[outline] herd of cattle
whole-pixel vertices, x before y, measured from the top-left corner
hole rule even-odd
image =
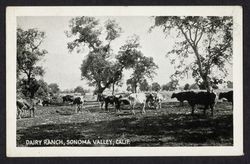
[[[104,110],[109,111],[108,105],[110,104],[114,106],[116,111],[119,112],[121,108],[121,106],[125,105],[129,105],[132,114],[135,114],[135,106],[138,104],[144,104],[140,112],[145,113],[145,107],[159,109],[162,107],[161,105],[164,98],[162,94],[158,93],[134,93],[128,94],[123,94],[109,95],[97,94],[97,100],[100,104],[100,108],[103,109],[103,105],[105,105]],[[181,106],[186,100],[191,107],[191,114],[194,114],[195,106],[198,105],[204,105],[204,115],[209,107],[211,110],[211,114],[213,114],[214,107],[216,103],[216,99],[217,95],[213,92],[201,92],[187,91],[185,92],[173,93],[171,98],[175,98],[179,101]],[[31,100],[21,99],[17,99],[16,103],[17,107],[17,118],[21,118],[21,114],[26,110],[30,111],[30,118],[34,114],[37,105],[46,106],[50,105],[52,103],[48,100],[43,100],[35,99]],[[79,112],[84,106],[85,99],[81,96],[75,97],[71,95],[67,95],[62,97],[63,103],[67,103],[76,106],[76,112]],[[229,102],[233,103],[233,90],[228,92],[224,92],[219,94],[219,99],[226,98]]]

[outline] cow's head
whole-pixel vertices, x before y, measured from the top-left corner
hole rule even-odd
[[[176,98],[176,93],[173,93],[171,97],[172,98]]]
[[[224,95],[223,93],[219,93],[219,99],[222,99]]]

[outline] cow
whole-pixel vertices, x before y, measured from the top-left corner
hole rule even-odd
[[[23,99],[18,99],[17,101],[16,99],[17,111],[17,118],[21,119],[21,114],[24,113],[24,110],[28,110],[30,112],[30,116],[31,118],[33,113],[33,117],[35,117],[35,113],[34,112],[36,108],[35,107],[36,102],[32,100],[31,99],[30,104],[27,100]]]
[[[44,100],[42,102],[43,107],[44,106],[49,106],[51,103],[52,102],[48,99]]]
[[[63,101],[63,103],[67,102],[71,102],[71,104],[74,100],[74,96],[70,95],[66,95],[62,97]]]
[[[149,103],[151,104],[154,100],[154,98],[152,94],[146,95],[148,94],[142,93],[133,93],[128,96],[129,103],[130,101],[131,110],[132,114],[135,114],[134,108],[136,104],[143,104],[143,107],[141,111],[142,113],[146,113],[145,108],[146,104],[150,104]]]
[[[172,98],[176,98],[179,102],[180,100],[180,106],[181,106],[185,105],[183,103],[186,99],[186,101],[190,98],[188,97],[194,93],[193,91],[188,91],[190,92],[185,92],[173,93],[171,97]]]
[[[162,107],[162,102],[164,99],[163,95],[159,93],[152,94],[154,95],[154,101],[156,104],[156,109],[161,109]]]
[[[187,100],[192,109],[192,110],[191,114],[193,115],[194,114],[195,106],[198,105],[204,105],[204,114],[206,114],[206,108],[207,110],[209,106],[211,109],[211,114],[213,117],[213,112],[214,106],[216,102],[216,94],[212,92],[197,92],[199,93],[191,92],[186,92]]]
[[[120,105],[121,103],[119,99],[123,97],[120,95],[109,95],[111,96],[103,95],[99,95],[98,99],[98,101],[99,99],[101,110],[104,103],[105,105],[105,111],[108,111],[108,105],[110,104],[114,105],[117,112],[120,111]]]
[[[229,103],[230,101],[233,105],[233,91],[227,91],[229,92],[224,92],[219,94],[219,99],[220,99],[224,98],[228,100]]]
[[[97,100],[99,103],[100,108],[102,111],[103,107],[104,102],[105,104],[104,98],[107,97],[107,96],[101,93],[98,93],[97,96]]]
[[[76,105],[76,113],[78,113],[81,109],[84,103],[84,101],[82,97],[76,97],[75,99],[74,97],[73,104],[74,105]]]

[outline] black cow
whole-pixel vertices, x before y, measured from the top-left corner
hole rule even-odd
[[[103,104],[105,104],[105,111],[108,111],[108,105],[110,104],[115,105],[116,111],[119,111],[120,110],[120,106],[121,102],[118,100],[123,96],[117,95],[112,95],[108,96],[106,95],[98,94],[98,100],[100,103],[100,108],[102,109]]]
[[[73,101],[73,105],[74,105],[78,106],[76,108],[76,113],[78,113],[82,107],[82,106],[84,102],[84,100],[80,97],[76,97]]]
[[[43,100],[42,103],[43,106],[49,106],[51,103],[51,101],[49,100]]]
[[[172,98],[176,98],[179,102],[180,100],[180,106],[183,106],[183,102],[186,100],[187,101],[189,99],[190,95],[191,95],[195,92],[192,91],[188,91],[190,92],[185,92],[173,93],[171,97]]]
[[[207,110],[209,106],[211,109],[211,115],[213,115],[213,111],[215,103],[216,98],[216,94],[212,92],[199,92],[197,93],[193,92],[190,92],[186,93],[186,94],[188,98],[188,100],[187,100],[189,104],[192,108],[192,113],[191,111],[192,116],[194,114],[195,106],[198,105],[204,105],[204,114],[206,114],[206,108]]]
[[[74,100],[74,96],[70,95],[67,95],[62,97],[63,101],[63,103],[68,102],[73,102]]]
[[[233,91],[228,91],[230,92],[224,92],[219,94],[219,99],[220,99],[224,98],[228,100],[228,102],[232,102],[233,105]]]

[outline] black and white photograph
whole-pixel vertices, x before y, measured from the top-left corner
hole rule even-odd
[[[97,155],[110,156],[126,156],[140,155],[144,156],[193,155],[242,155],[242,74],[242,11],[240,7],[225,6],[173,7],[72,7],[68,8],[58,7],[9,7],[7,11],[7,42],[7,151],[10,156],[54,156],[58,155],[79,156],[93,156]]]

